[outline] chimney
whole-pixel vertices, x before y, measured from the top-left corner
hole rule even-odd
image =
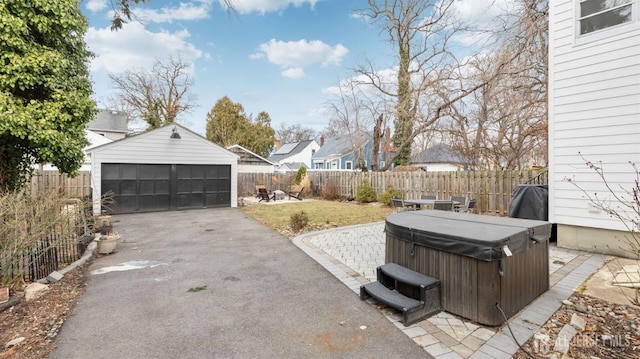
[[[319,142],[320,147],[323,147],[324,145],[324,136],[321,136],[320,139],[320,144]]]
[[[279,140],[275,140],[274,144],[275,150],[276,151],[278,151],[280,149],[281,145],[281,141]]]

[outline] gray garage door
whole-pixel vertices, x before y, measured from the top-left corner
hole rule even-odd
[[[103,196],[108,193],[113,200],[106,208],[110,213],[126,213],[175,210],[210,207],[230,207],[231,201],[231,165],[194,165],[160,164],[115,164],[103,163],[101,167],[101,188]]]

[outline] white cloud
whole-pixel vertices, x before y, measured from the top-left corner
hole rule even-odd
[[[143,21],[148,21],[158,23],[170,23],[176,20],[199,20],[208,18],[211,5],[210,1],[203,1],[196,3],[189,3],[181,2],[178,7],[164,7],[157,9],[153,9],[139,8],[135,10],[135,15]]]
[[[453,39],[465,46],[476,46],[485,42],[491,37],[491,30],[500,30],[501,22],[499,18],[513,8],[515,0],[458,0],[453,3],[452,8],[454,16],[461,22],[469,27],[470,31],[458,34]]]
[[[349,51],[347,48],[340,44],[333,47],[318,40],[306,41],[308,40],[291,41],[287,42],[271,39],[269,42],[259,45],[256,53],[250,55],[250,59],[260,59],[266,57],[268,61],[287,70],[297,68],[301,69],[299,70],[283,73],[300,75],[302,69],[310,66],[317,65],[324,67],[332,65],[338,66]]]
[[[304,77],[305,74],[303,69],[298,67],[295,67],[284,70],[281,74],[285,77],[286,77],[294,79],[298,79]]]
[[[104,10],[107,6],[107,0],[88,0],[85,6],[89,11],[94,12],[98,12]]]
[[[137,22],[131,22],[121,30],[114,32],[107,28],[101,29],[89,28],[85,40],[90,50],[94,52],[96,56],[91,62],[90,67],[92,71],[122,72],[131,69],[148,68],[158,59],[162,60],[172,56],[180,56],[185,61],[192,62],[203,55],[203,52],[187,41],[190,34],[185,30],[174,32],[163,31],[159,32],[152,32],[145,29],[143,25]]]
[[[231,0],[232,5],[238,13],[245,14],[253,12],[257,12],[263,14],[270,12],[276,12],[285,9],[290,6],[300,7],[307,3],[308,3],[312,9],[319,0]],[[225,0],[217,0],[225,9],[226,7]]]

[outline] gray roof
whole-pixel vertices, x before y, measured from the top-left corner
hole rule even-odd
[[[87,129],[98,132],[103,131],[111,132],[126,133],[130,132],[127,125],[127,114],[122,111],[99,109],[97,115],[87,124]]]
[[[327,159],[333,156],[340,156],[348,154],[354,151],[349,135],[342,135],[344,136],[333,137],[325,140],[324,145],[319,149],[318,149],[313,157],[315,159]],[[371,138],[372,134],[370,132],[368,135],[369,137],[363,141],[362,146],[364,146]]]
[[[233,152],[239,156],[239,163],[246,164],[258,165],[263,164],[270,165],[274,165],[272,162],[239,145],[235,144],[227,147],[227,149]]]
[[[445,144],[437,144],[430,147],[426,150],[419,153],[410,157],[410,164],[433,163],[454,163],[459,164],[465,162],[463,158],[459,153],[449,146]]]
[[[292,143],[288,143],[283,145],[277,150],[268,157],[268,160],[275,163],[279,162],[293,155],[297,154],[301,152],[314,141],[312,140],[303,141]]]

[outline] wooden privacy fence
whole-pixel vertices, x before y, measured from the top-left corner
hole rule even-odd
[[[53,189],[59,191],[63,196],[71,198],[84,198],[91,195],[91,171],[80,171],[77,176],[72,178],[65,174],[61,174],[57,171],[45,170],[46,171],[36,170],[31,180],[30,186],[32,190],[44,192]]]
[[[436,195],[438,199],[448,199],[452,196],[465,196],[469,199],[477,199],[477,212],[487,214],[504,215],[508,214],[509,203],[513,192],[519,184],[529,183],[534,178],[536,184],[547,184],[548,176],[546,169],[516,171],[467,171],[433,172],[416,171],[408,172],[360,172],[338,171],[308,171],[307,175],[311,183],[311,191],[316,196],[321,196],[324,186],[334,186],[338,189],[339,195],[345,197],[356,196],[357,187],[362,185],[366,179],[379,195],[392,188],[399,190],[403,193],[403,199],[419,199],[421,195]],[[280,189],[287,192],[292,181],[294,173],[278,174],[238,173],[238,196],[255,194],[255,185],[265,185],[268,190]]]
[[[435,195],[440,199],[448,199],[452,196],[465,196],[469,199],[477,199],[478,213],[507,215],[512,193],[519,184],[530,183],[543,185],[548,183],[548,173],[546,168],[515,171],[464,171],[430,172],[419,171],[405,172],[362,172],[340,171],[308,171],[307,175],[311,185],[305,189],[306,196],[321,196],[324,187],[331,186],[337,188],[339,195],[343,197],[356,196],[357,188],[366,179],[379,195],[392,188],[402,191],[404,199],[419,199],[421,195]],[[89,171],[80,172],[76,178],[70,178],[55,171],[38,171],[32,180],[31,187],[35,190],[43,190],[56,189],[64,193],[66,197],[82,198],[91,195],[91,176]],[[296,172],[289,173],[238,173],[238,196],[256,195],[256,185],[264,185],[269,191],[278,189],[288,192]]]

